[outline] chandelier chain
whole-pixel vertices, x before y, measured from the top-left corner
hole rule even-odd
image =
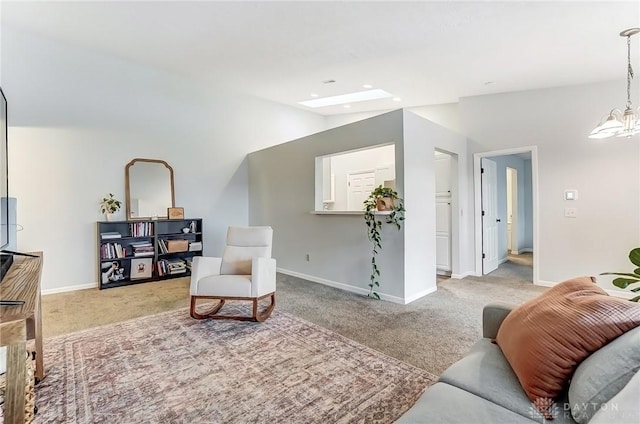
[[[627,38],[627,47],[628,53],[627,57],[628,61],[627,84],[627,108],[631,108],[632,104],[631,97],[631,81],[634,76],[633,69],[631,63],[631,38],[630,34]]]

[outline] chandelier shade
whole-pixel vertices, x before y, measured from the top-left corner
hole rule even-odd
[[[634,76],[633,69],[631,63],[631,36],[640,33],[640,28],[631,28],[621,32],[620,36],[627,38],[627,102],[623,113],[618,109],[612,109],[609,113],[589,135],[588,137],[594,139],[599,139],[613,137],[630,137],[640,133],[640,109],[634,110],[632,106],[631,95],[631,82]]]

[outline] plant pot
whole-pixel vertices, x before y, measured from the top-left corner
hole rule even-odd
[[[105,213],[105,219],[107,222],[114,221],[115,221],[115,213]]]
[[[376,207],[378,211],[387,211],[392,210],[393,204],[393,199],[388,197],[384,197],[386,198],[378,198],[376,201]]]

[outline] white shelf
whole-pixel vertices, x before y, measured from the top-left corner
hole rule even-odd
[[[344,211],[328,210],[325,210],[321,211],[311,211],[310,214],[321,215],[364,215],[364,211]],[[392,211],[377,211],[376,210],[375,215],[390,215]]]

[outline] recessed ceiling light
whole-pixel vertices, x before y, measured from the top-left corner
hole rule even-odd
[[[299,104],[313,108],[338,105],[349,103],[379,99],[393,97],[390,93],[380,89],[372,89],[374,90],[369,90],[334,96],[319,98],[298,102]]]
[[[392,99],[392,100],[396,102],[399,102],[403,99],[396,97]]]
[[[350,104],[346,104],[342,107],[346,108],[350,108],[352,106]]]
[[[316,93],[310,93],[310,96],[315,98],[320,96]]]
[[[363,88],[368,89],[369,89],[373,88],[373,86],[369,84],[365,84],[364,83]]]

